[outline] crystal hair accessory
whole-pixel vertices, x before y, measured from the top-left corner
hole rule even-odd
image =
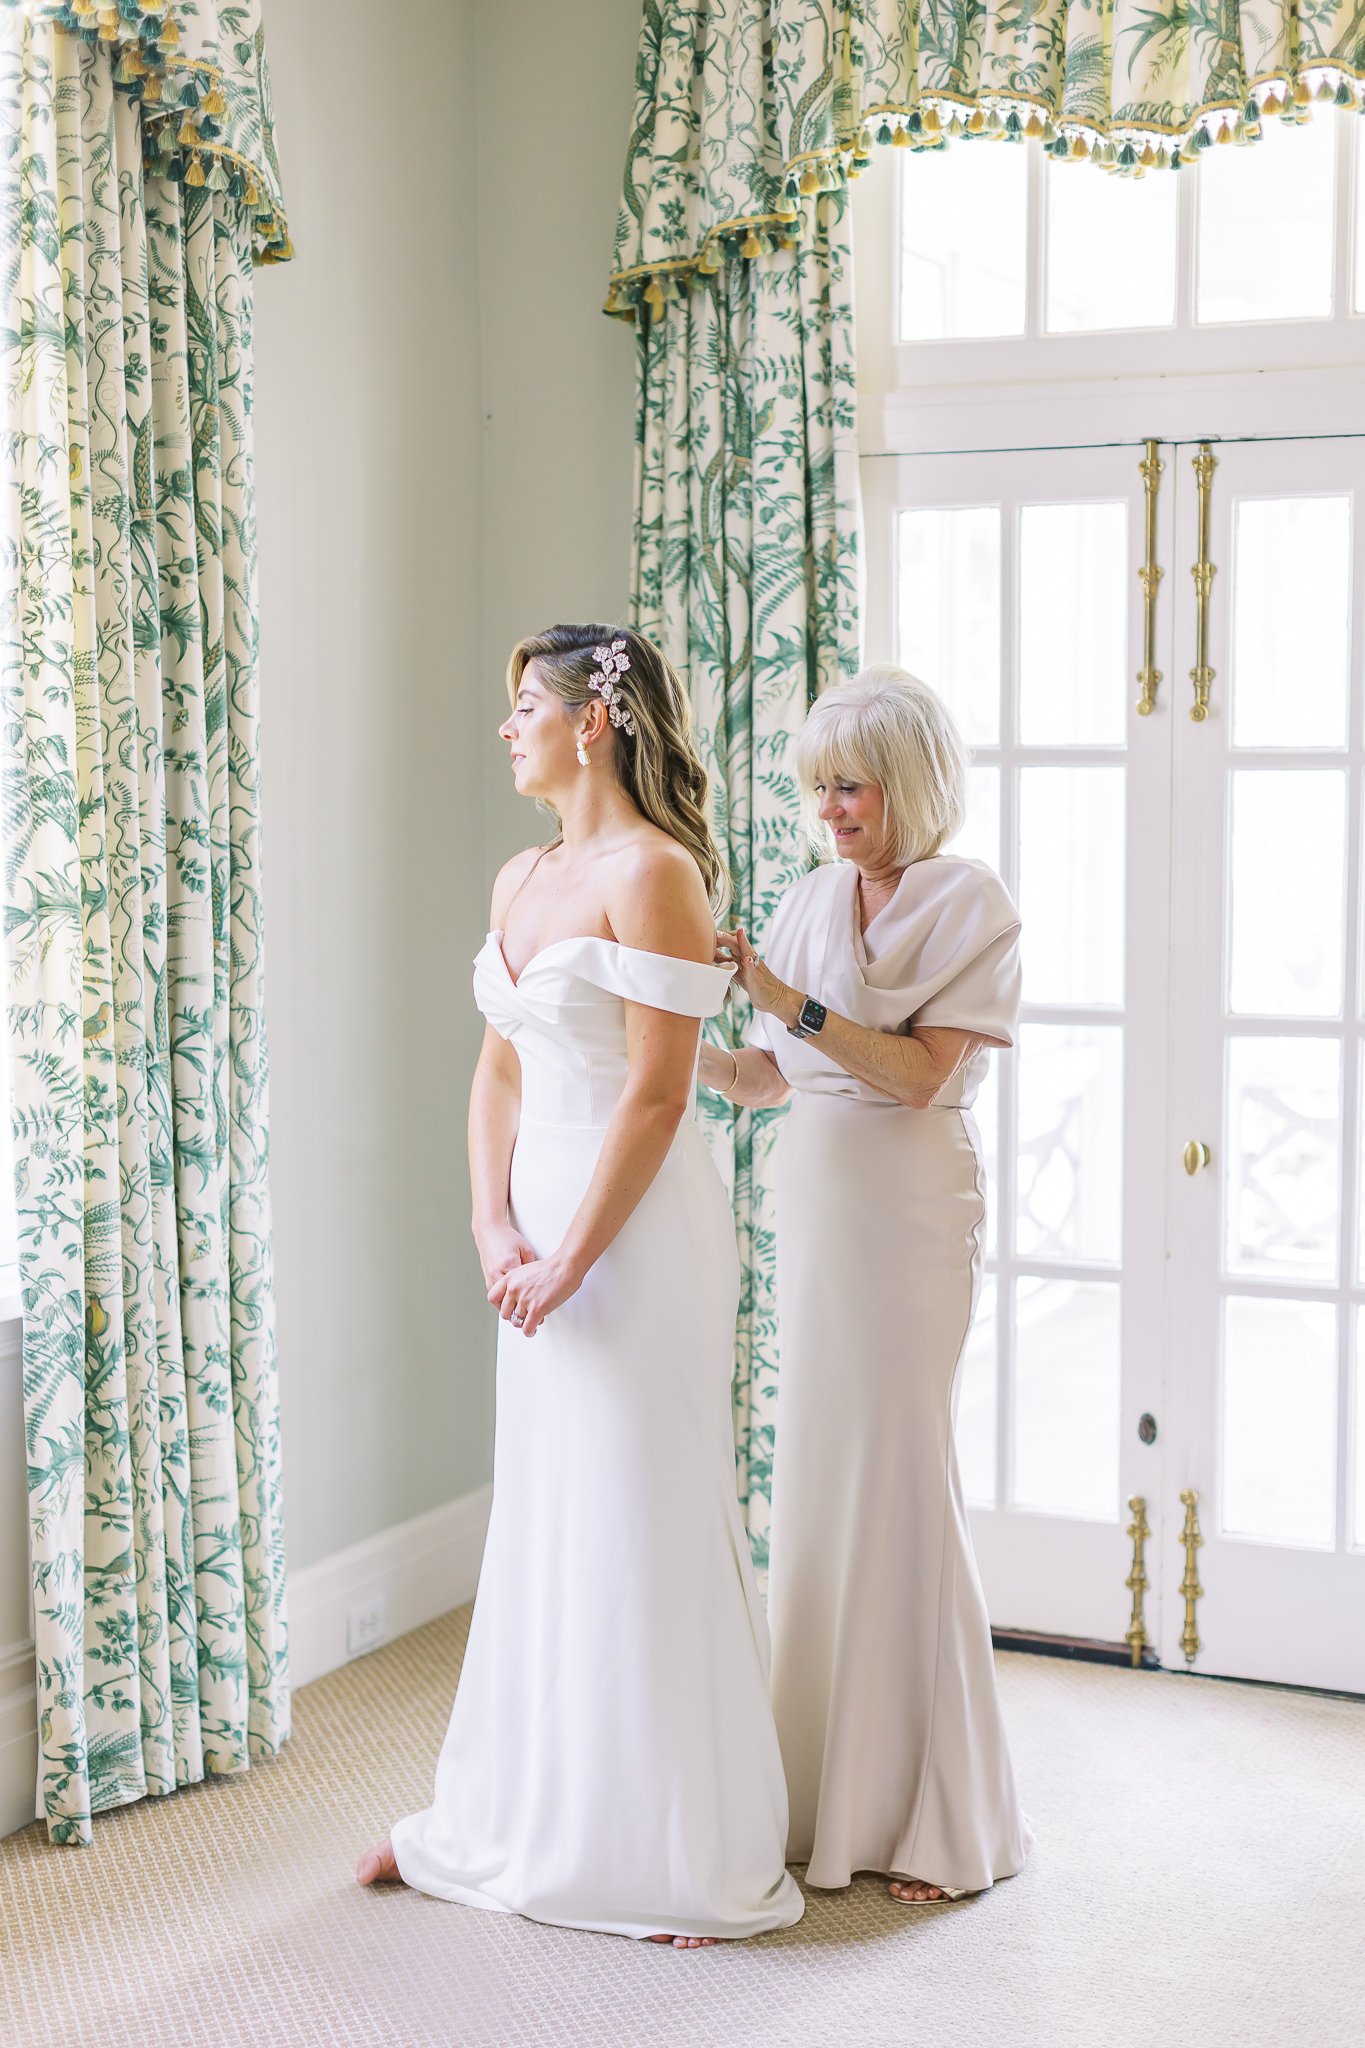
[[[636,726],[630,710],[620,698],[617,686],[619,677],[631,667],[625,640],[618,638],[609,647],[599,646],[593,650],[593,658],[600,670],[589,678],[590,686],[600,694],[607,707],[611,723],[621,728],[633,739],[636,735]]]

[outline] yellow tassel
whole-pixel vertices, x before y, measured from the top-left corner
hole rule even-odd
[[[255,208],[259,202],[259,189],[253,178],[248,177],[244,195],[244,202],[246,206]]]
[[[1139,160],[1140,165],[1145,168],[1149,168],[1156,162],[1156,154],[1152,144],[1148,142],[1141,153]]]
[[[1335,89],[1325,74],[1320,81],[1315,96],[1319,102],[1332,102],[1335,97]]]
[[[762,254],[761,245],[753,228],[751,227],[741,248],[741,256],[747,260],[751,260]]]
[[[181,147],[192,148],[196,146],[199,139],[197,126],[191,117],[186,116],[182,121],[177,138],[178,143]]]
[[[98,36],[100,40],[110,43],[117,41],[120,33],[118,22],[116,17],[113,21],[101,20],[98,31]]]
[[[966,123],[967,131],[973,134],[979,134],[984,131],[986,123],[984,114],[980,108],[976,106],[969,116]]]
[[[657,311],[662,309],[664,302],[664,295],[660,279],[656,276],[652,276],[646,289],[644,296],[646,302]]]
[[[1073,160],[1085,160],[1089,154],[1089,149],[1083,137],[1078,134],[1073,140],[1070,153]]]
[[[1311,89],[1306,79],[1301,77],[1295,80],[1292,91],[1295,104],[1302,106],[1309,104],[1312,97]]]
[[[902,125],[898,125],[892,132],[892,146],[904,148],[911,146],[912,140],[906,128]]]
[[[149,72],[142,95],[144,102],[151,103],[161,102],[162,97],[162,84],[160,74]]]
[[[940,116],[935,108],[929,107],[923,113],[923,129],[926,134],[939,134],[941,130]]]
[[[1261,104],[1261,113],[1268,116],[1280,115],[1283,111],[1283,103],[1272,90]]]
[[[180,29],[168,11],[162,27],[156,39],[161,45],[172,46],[180,43]]]
[[[1233,128],[1225,121],[1221,127],[1215,139],[1218,145],[1227,145],[1233,141]]]
[[[73,0],[73,11],[77,16],[84,17],[95,15],[98,11],[97,0]]]
[[[799,183],[800,192],[805,196],[814,195],[819,189],[819,177],[813,167],[808,167],[801,175]]]
[[[1044,126],[1036,109],[1032,109],[1025,127],[1025,135],[1031,139],[1038,139],[1045,133]]]
[[[720,259],[714,245],[708,242],[703,248],[698,261],[698,269],[701,274],[708,276],[716,274],[721,267]]]
[[[201,112],[215,118],[222,117],[227,111],[227,102],[221,91],[215,86],[204,99],[201,103]]]
[[[205,184],[205,172],[200,158],[192,153],[185,175],[185,183],[190,186],[201,187]]]

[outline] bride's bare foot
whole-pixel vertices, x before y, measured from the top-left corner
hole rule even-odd
[[[717,1945],[717,1938],[679,1935],[658,1934],[647,1938],[650,1943],[671,1945],[680,1949],[695,1949]]]
[[[942,1900],[945,1895],[943,1889],[923,1881],[892,1879],[889,1885],[890,1895],[904,1903],[930,1903]]]
[[[403,1883],[396,1862],[391,1841],[387,1838],[377,1847],[366,1850],[361,1856],[356,1867],[356,1878],[360,1885],[369,1886],[378,1883]]]

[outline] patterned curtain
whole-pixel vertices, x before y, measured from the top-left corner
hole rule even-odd
[[[689,683],[699,741],[716,791],[718,831],[735,885],[733,914],[759,933],[780,896],[806,865],[786,749],[817,691],[856,666],[855,420],[850,251],[845,209],[838,197],[823,207],[809,247],[780,249],[709,276],[667,319],[643,318],[640,329],[634,622],[664,648]],[[712,1142],[732,1187],[746,1278],[737,1339],[735,1398],[740,1487],[756,1561],[765,1567],[776,1376],[772,1221],[767,1160],[775,1125],[772,1112],[733,1112],[718,1098],[704,1094]]]
[[[714,273],[727,259],[756,257],[777,237],[808,233],[810,202],[857,177],[876,142],[937,150],[950,138],[1036,139],[1057,156],[1085,158],[1123,176],[1192,161],[1211,145],[1255,142],[1266,116],[1305,121],[1315,100],[1359,111],[1365,74],[1365,7],[1355,0],[1227,0],[1203,9],[1175,0],[931,0],[649,0],[641,34],[636,100],[607,311],[661,313],[695,277]]]
[[[251,447],[253,255],[287,255],[252,6],[222,7],[202,6],[147,12],[91,5],[0,7],[0,227],[3,363],[0,391],[0,686],[3,690],[5,914],[43,1806],[54,1841],[88,1841],[92,1813],[272,1754],[289,1733],[279,1443],[267,1184],[266,1051],[262,1016],[254,515]]]

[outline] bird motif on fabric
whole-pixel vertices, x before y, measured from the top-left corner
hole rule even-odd
[[[107,1032],[112,1021],[112,1012],[110,1004],[103,1001],[93,1016],[84,1020],[83,1035],[87,1043],[101,1038]]]

